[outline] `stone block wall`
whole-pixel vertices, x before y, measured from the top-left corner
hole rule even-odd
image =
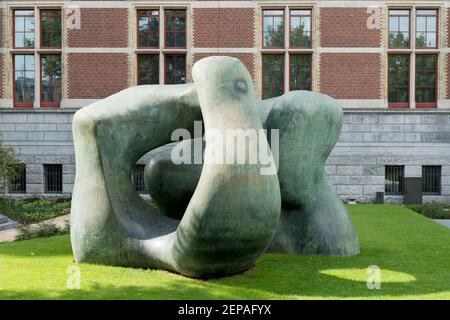
[[[421,177],[423,165],[433,165],[442,166],[441,196],[424,196],[425,201],[437,200],[450,203],[450,111],[417,111],[367,110],[346,110],[344,123],[340,137],[326,164],[326,171],[341,197],[345,200],[356,200],[362,202],[374,201],[376,191],[384,192],[385,165],[405,165],[405,177]],[[5,145],[11,145],[15,149],[17,157],[26,163],[27,196],[35,196],[43,194],[43,164],[63,164],[63,194],[58,196],[70,196],[73,187],[75,170],[75,162],[71,129],[71,123],[74,110],[34,110],[28,111],[0,110],[0,129]],[[386,200],[392,202],[402,202],[402,196],[387,196]]]

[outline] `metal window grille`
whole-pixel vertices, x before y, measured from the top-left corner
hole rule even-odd
[[[441,166],[423,166],[422,169],[422,190],[423,194],[434,195],[440,195],[441,193]]]
[[[400,195],[404,193],[404,166],[386,166],[385,169],[385,192],[386,194],[395,195]]]
[[[44,164],[45,193],[61,193],[62,191],[62,165],[60,164]]]
[[[133,183],[136,191],[141,193],[145,192],[144,175],[144,173],[145,165],[140,164],[136,164],[133,169],[132,180]]]
[[[26,193],[26,168],[25,164],[20,164],[18,169],[18,173],[16,177],[15,178],[11,180],[9,187],[9,192],[12,193]]]

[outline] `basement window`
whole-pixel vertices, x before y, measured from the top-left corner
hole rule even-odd
[[[441,193],[441,166],[423,166],[422,169],[422,190],[423,194],[428,195],[440,195]]]
[[[385,193],[388,195],[403,195],[404,193],[404,166],[385,166]]]
[[[145,165],[141,164],[137,164],[133,167],[132,180],[133,184],[136,191],[140,193],[144,193],[145,192],[144,175]]]
[[[9,184],[9,193],[26,193],[26,165],[22,163],[23,164],[19,164],[17,170],[17,174],[14,179],[11,180]]]
[[[62,165],[60,164],[44,164],[44,192],[47,193],[62,193],[62,179],[63,181],[62,172]]]

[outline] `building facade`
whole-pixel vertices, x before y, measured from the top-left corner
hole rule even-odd
[[[190,82],[192,65],[201,58],[212,55],[227,55],[241,59],[252,75],[257,95],[262,99],[280,95],[291,90],[318,90],[335,98],[344,107],[345,121],[339,141],[327,162],[326,170],[344,200],[373,201],[377,192],[385,192],[387,201],[402,202],[405,177],[422,177],[424,201],[450,201],[450,1],[349,1],[327,0],[303,1],[236,1],[176,1],[112,0],[106,1],[28,0],[0,1],[0,129],[4,145],[11,145],[24,164],[23,174],[8,192],[20,196],[56,195],[70,197],[75,175],[75,163],[70,121],[77,109],[131,86],[143,84],[170,84]],[[137,188],[142,188],[142,166],[137,166],[134,174]]]

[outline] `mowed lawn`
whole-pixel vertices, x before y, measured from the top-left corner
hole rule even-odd
[[[147,270],[79,264],[81,275],[81,289],[67,289],[67,280],[73,264],[69,236],[63,236],[4,244],[0,244],[0,298],[5,299],[203,299],[392,299],[450,299],[450,231],[428,219],[401,206],[391,205],[352,205],[348,207],[360,236],[361,254],[353,257],[302,257],[277,254],[265,254],[252,269],[243,274],[216,280],[203,281],[190,279],[163,271]],[[375,264],[381,268],[381,290],[371,290],[367,289],[367,267]]]

